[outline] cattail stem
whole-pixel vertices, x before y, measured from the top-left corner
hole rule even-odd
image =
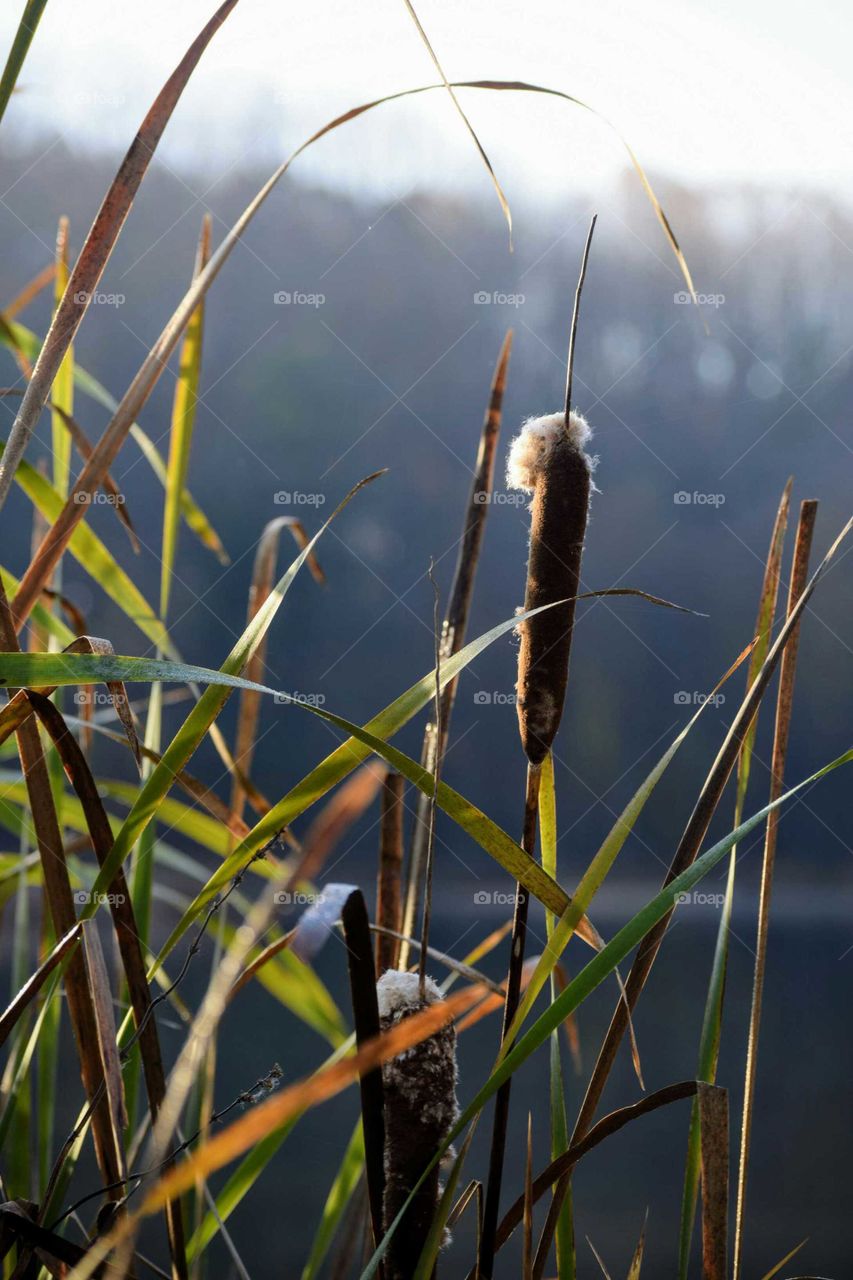
[[[458,1113],[456,1098],[456,1030],[449,1020],[436,1033],[385,1064],[382,1070],[385,1107],[385,1153],[384,1230],[388,1231],[454,1123]],[[430,1230],[439,1202],[439,1171],[437,1165],[411,1198],[400,1224],[389,1240],[384,1262],[384,1280],[411,1280]],[[418,974],[390,970],[379,979],[377,992],[381,1027],[383,1032],[443,997],[430,977],[422,985]]]
[[[491,1280],[493,1268],[508,1120],[511,1086],[511,1076],[497,1092],[495,1100],[491,1150],[480,1246],[479,1280]],[[520,998],[522,973],[526,940],[529,894],[519,882],[516,886],[516,896],[501,1040],[505,1038],[517,1010]],[[528,764],[522,842],[522,847],[531,858],[535,850],[541,772],[540,767]]]
[[[379,872],[377,890],[376,921],[381,928],[390,932],[378,934],[376,944],[376,964],[378,977],[386,970],[395,968],[400,945],[395,933],[399,933],[401,925],[401,881],[403,842],[403,808],[404,780],[400,774],[390,773],[383,784],[381,804]]]

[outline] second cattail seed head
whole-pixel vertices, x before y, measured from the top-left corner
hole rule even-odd
[[[532,492],[531,521],[525,611],[565,601],[519,624],[520,644],[518,663],[517,710],[522,744],[530,764],[538,769],[551,747],[561,719],[566,692],[575,608],[595,461],[584,450],[592,432],[584,418],[573,411],[568,418],[562,412],[526,420],[510,449],[507,478],[508,486]]]

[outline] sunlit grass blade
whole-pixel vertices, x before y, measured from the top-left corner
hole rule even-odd
[[[782,1269],[808,1242],[808,1237],[793,1248],[762,1277],[762,1280],[772,1280]]]
[[[63,415],[73,415],[73,375],[74,359],[73,344],[69,342],[53,382],[50,395],[54,406],[51,413],[53,482],[54,487],[64,501],[68,495],[71,454],[71,440]],[[54,299],[56,308],[60,306],[68,281],[69,274],[68,259],[68,240],[69,226],[67,217],[61,217],[59,223],[56,242],[56,268],[54,285],[55,291]]]
[[[167,619],[180,522],[180,504],[187,477],[200,380],[204,319],[204,303],[202,299],[196,308],[187,326],[182,345],[172,410],[161,555],[160,616]],[[204,214],[193,275],[197,276],[209,260],[212,224],[210,214]]]

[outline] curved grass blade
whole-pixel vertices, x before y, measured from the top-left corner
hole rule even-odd
[[[507,224],[510,241],[510,251],[512,251],[512,217],[509,205],[491,163],[452,86],[449,82],[429,39],[410,0],[405,0],[406,7],[452,102],[475,146],[481,158],[494,187]]]
[[[140,748],[124,685],[121,681],[105,681],[113,709],[123,728],[129,745],[139,766],[140,760]],[[0,743],[4,742],[24,721],[33,710],[24,689],[20,688],[0,711]],[[112,655],[114,651],[110,641],[86,635],[72,640],[63,653],[71,654]],[[56,686],[49,686],[41,689],[44,696],[48,697],[55,692]]]
[[[7,450],[0,465],[0,509],[8,496],[14,475],[47,397],[102,274],[158,143],[184,88],[208,44],[238,0],[224,0],[193,43],[152,104],[104,199],[68,281],[51,323],[9,438]]]
[[[206,267],[192,284],[143,362],[79,479],[74,494],[48,532],[22,581],[16,613],[18,625],[25,619],[61,555],[75,526],[82,516],[85,502],[76,501],[76,495],[90,493],[100,482],[102,472],[111,466],[132,424],[150,395],[200,300],[209,288],[256,213],[295,159],[322,138],[340,126],[385,103],[437,89],[446,90],[443,84],[421,87],[386,96],[347,111],[319,129],[277,168],[233,225]],[[651,186],[634,153],[624,144],[675,254],[692,296],[696,293],[684,256]],[[464,87],[496,91],[502,90],[544,93],[590,109],[570,95],[523,82],[487,81],[453,82],[452,89]],[[17,455],[9,458],[7,467],[0,469],[0,506],[4,498],[3,486],[9,483],[9,468],[16,466],[26,440],[16,443]],[[18,417],[24,431],[24,405]],[[32,414],[27,430],[31,430],[36,418]],[[30,387],[36,383],[35,372]]]
[[[579,1143],[575,1144],[556,1160],[552,1161],[547,1167],[533,1182],[532,1195],[534,1202],[547,1193],[548,1189],[570,1172],[580,1159],[604,1140],[618,1132],[632,1122],[661,1108],[696,1095],[698,1087],[697,1082],[688,1080],[667,1086],[644,1098],[640,1102],[623,1107],[602,1118]],[[505,1214],[498,1231],[498,1248],[504,1245],[522,1220],[525,1200],[521,1196]]]

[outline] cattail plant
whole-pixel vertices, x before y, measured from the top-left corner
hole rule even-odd
[[[519,624],[520,644],[518,659],[517,712],[522,745],[531,768],[538,769],[552,745],[560,723],[566,694],[575,607],[591,488],[592,461],[583,450],[590,437],[589,426],[580,414],[562,412],[527,420],[511,446],[507,482],[513,487],[532,493],[530,541],[524,610],[528,611],[549,605],[554,606]]]
[[[568,356],[565,406],[562,412],[527,419],[510,449],[507,478],[509,486],[532,493],[530,537],[524,611],[547,609],[519,623],[517,710],[521,742],[528,762],[521,846],[530,857],[534,856],[542,763],[550,751],[560,723],[566,694],[575,608],[592,485],[593,461],[584,450],[591,433],[585,419],[571,410],[573,362],[580,299],[596,217],[592,218],[585,247],[575,299]],[[479,1264],[480,1280],[492,1277],[510,1097],[510,1079],[506,1080],[496,1097]],[[505,1040],[519,1005],[526,938],[529,895],[523,885],[516,884],[516,899],[501,1039]]]
[[[385,1118],[385,1180],[383,1213],[384,1229],[388,1230],[457,1118],[456,1082],[457,1075],[455,1026],[449,1020],[435,1034],[386,1063],[382,1069]],[[402,1221],[390,1239],[384,1265],[385,1280],[411,1280],[439,1203],[439,1171],[437,1166],[420,1186],[406,1210]],[[407,1017],[442,999],[439,989],[428,976],[422,987],[418,973],[389,970],[378,980],[377,993],[381,1030],[385,1032]]]

